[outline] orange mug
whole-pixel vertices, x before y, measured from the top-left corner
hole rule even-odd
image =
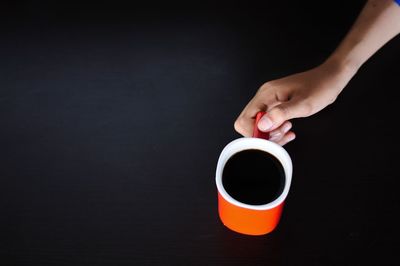
[[[216,184],[218,192],[218,208],[219,216],[223,224],[230,229],[236,232],[248,235],[264,235],[274,230],[280,219],[284,203],[290,188],[292,173],[292,162],[290,157],[286,150],[276,143],[267,140],[270,134],[259,131],[257,125],[258,121],[266,112],[259,112],[256,117],[256,120],[254,128],[253,137],[245,137],[237,139],[229,143],[222,151],[218,160],[216,172]],[[270,201],[259,204],[245,202],[236,196],[240,194],[240,182],[246,179],[239,180],[235,193],[229,191],[223,181],[224,171],[230,159],[238,154],[249,150],[263,153],[277,161],[282,172],[279,191],[277,190],[274,196]],[[240,159],[234,171],[239,172],[245,171],[242,178],[246,178],[246,169],[240,169],[241,165]],[[260,177],[256,178],[270,178],[267,173],[257,173]],[[247,190],[249,188],[247,183]],[[250,193],[252,188],[250,186]]]

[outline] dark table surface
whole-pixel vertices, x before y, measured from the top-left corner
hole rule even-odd
[[[334,104],[311,118],[293,120],[297,140],[285,147],[292,157],[294,165],[293,181],[280,224],[272,234],[256,237],[240,235],[225,228],[218,218],[214,173],[219,153],[226,144],[239,136],[233,129],[234,119],[263,82],[315,66],[333,50],[350,26],[365,1],[266,1],[262,7],[259,3],[214,4],[210,2],[196,2],[194,7],[151,3],[146,6],[128,7],[116,2],[102,2],[84,5],[70,2],[32,2],[15,4],[1,8],[0,69],[0,265],[398,265],[400,243],[398,149],[398,104],[400,39],[394,39],[365,64]]]

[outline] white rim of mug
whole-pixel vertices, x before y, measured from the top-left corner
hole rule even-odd
[[[292,162],[290,157],[286,150],[276,143],[264,139],[249,137],[245,137],[234,140],[225,146],[220,155],[218,160],[216,172],[216,183],[219,193],[230,203],[243,208],[258,210],[266,210],[271,209],[281,204],[286,198],[288,194],[291,182],[292,174]],[[246,204],[235,199],[228,194],[222,183],[222,178],[223,170],[228,159],[238,152],[250,149],[254,149],[264,151],[276,157],[280,162],[283,167],[285,175],[285,184],[282,193],[274,201],[261,205],[254,205]]]

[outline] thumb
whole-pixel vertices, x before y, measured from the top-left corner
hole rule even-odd
[[[257,125],[260,131],[267,132],[275,129],[282,125],[286,121],[295,118],[309,116],[311,113],[311,108],[310,104],[303,101],[297,100],[291,100],[278,105],[269,110],[260,120]]]

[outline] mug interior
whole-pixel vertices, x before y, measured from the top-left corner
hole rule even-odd
[[[264,210],[276,207],[284,201],[288,193],[290,185],[292,173],[292,162],[287,152],[280,146],[272,142],[263,139],[255,138],[240,138],[229,143],[222,151],[218,161],[216,173],[216,180],[218,191],[226,200],[235,205],[249,209]],[[269,173],[274,178],[268,178]]]

